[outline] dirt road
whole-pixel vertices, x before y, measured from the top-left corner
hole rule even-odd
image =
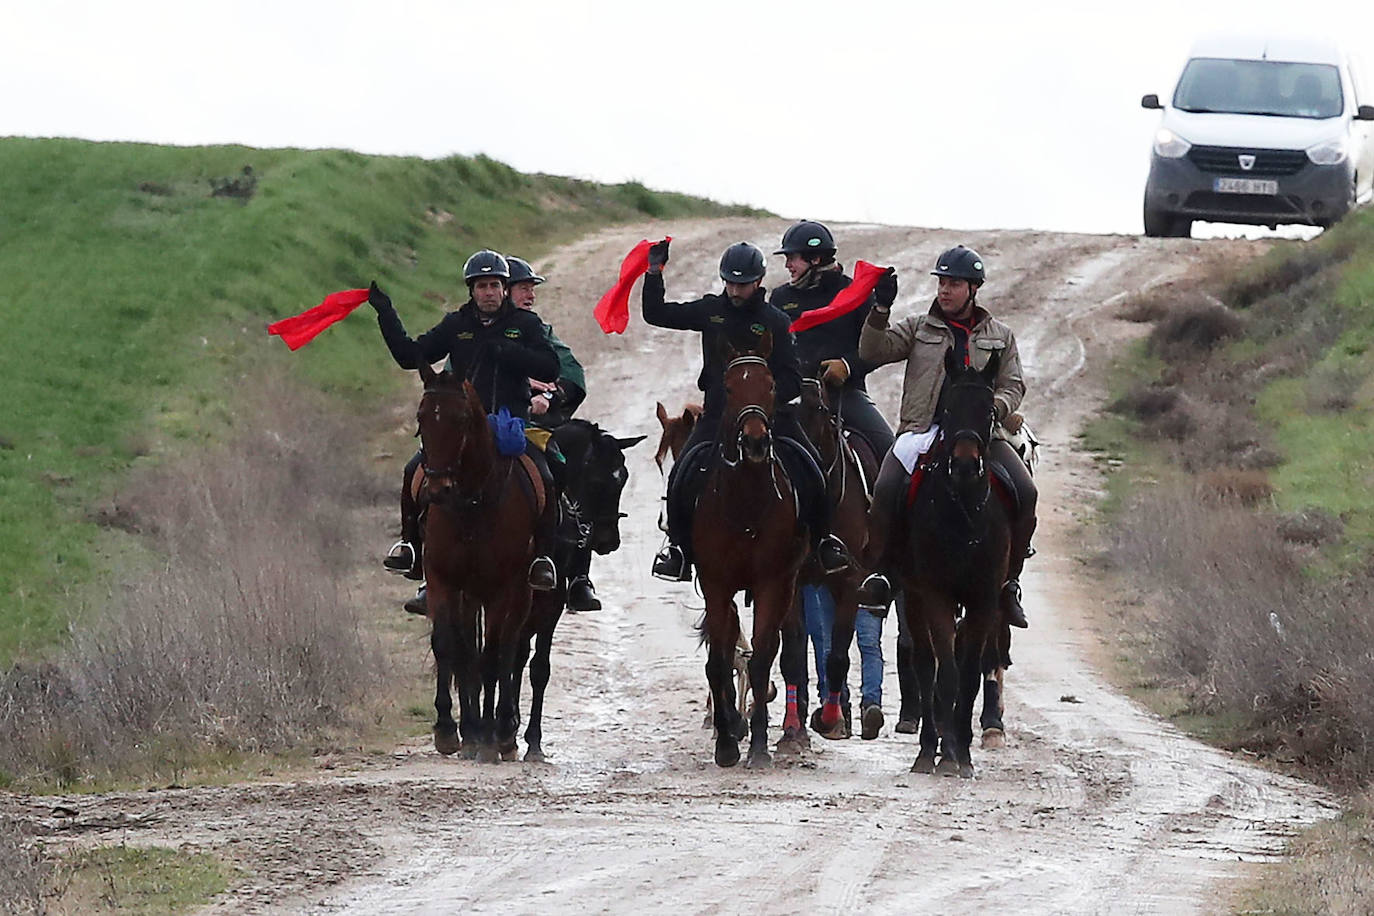
[[[939,251],[960,240],[981,250],[990,265],[983,301],[1016,329],[1028,380],[1027,412],[1045,442],[1040,473],[1042,522],[1024,585],[1032,629],[1017,635],[1007,693],[1008,745],[998,751],[975,751],[976,780],[911,775],[915,738],[896,735],[895,620],[886,632],[888,726],[876,741],[823,742],[801,763],[762,772],[714,767],[709,733],[703,730],[704,656],[689,629],[701,606],[692,589],[651,579],[660,480],[647,443],[631,452],[624,547],[592,568],[606,609],[565,619],[559,631],[545,728],[549,765],[483,765],[439,757],[420,740],[391,759],[327,771],[295,783],[74,798],[75,817],[49,818],[56,833],[75,830],[108,842],[186,844],[227,853],[250,873],[211,912],[402,913],[495,912],[958,912],[1003,905],[1024,913],[1213,913],[1231,880],[1272,857],[1294,829],[1333,811],[1320,792],[1190,741],[1108,688],[1093,667],[1105,620],[1098,583],[1078,560],[1092,547],[1081,526],[1101,483],[1089,459],[1074,450],[1074,431],[1104,397],[1103,358],[1138,329],[1110,316],[1124,294],[1184,273],[1204,250],[1246,258],[1258,243],[1170,241],[1003,231],[978,233],[837,226],[843,256],[896,264],[902,276],[897,317],[926,306],[933,288],[926,271]],[[616,230],[573,244],[542,261],[541,311],[587,363],[593,391],[582,413],[621,435],[656,432],[654,399],[675,407],[693,393],[700,352],[694,335],[648,329],[635,317],[623,338],[603,338],[587,315],[633,241],[665,230],[676,236],[668,277],[669,297],[683,300],[716,288],[715,259],[726,244],[746,237],[771,251],[784,223],[738,220]],[[884,414],[895,417],[901,369],[880,370],[869,383]],[[401,587],[377,574],[378,605],[394,602]],[[4,806],[31,817],[54,804],[9,800]],[[783,275],[775,257],[769,279]]]

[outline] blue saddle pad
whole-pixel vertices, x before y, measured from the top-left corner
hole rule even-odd
[[[488,414],[488,421],[495,439],[498,453],[506,457],[516,457],[525,453],[527,441],[525,433],[525,421],[521,418],[512,416],[507,408],[502,407],[496,414]]]

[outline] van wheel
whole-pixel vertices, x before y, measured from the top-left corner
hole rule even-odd
[[[1157,238],[1171,237],[1176,238],[1190,238],[1193,220],[1163,211],[1144,209],[1144,228],[1146,237]]]

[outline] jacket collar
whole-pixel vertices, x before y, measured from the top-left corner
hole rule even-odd
[[[933,300],[927,314],[929,322],[939,327],[948,329],[949,326],[939,305],[938,300]],[[989,312],[975,302],[971,316],[971,328],[976,329],[982,326],[993,318]]]

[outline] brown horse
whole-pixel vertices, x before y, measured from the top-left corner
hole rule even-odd
[[[993,387],[1000,359],[995,353],[983,370],[961,366],[947,350],[945,358],[946,382],[936,416],[942,437],[922,464],[897,557],[896,570],[906,596],[906,614],[914,642],[921,711],[920,751],[911,770],[973,777],[971,755],[973,706],[982,682],[986,652],[1001,622],[1000,593],[1007,571],[1010,547],[1009,519],[1001,501],[993,496],[987,458],[994,418]],[[956,623],[961,605],[965,613],[956,637]],[[937,748],[942,758],[935,762]]]
[[[750,723],[751,739],[747,767],[771,766],[768,739],[767,686],[785,626],[799,635],[801,628],[794,606],[797,574],[809,550],[805,529],[798,523],[798,495],[773,445],[774,381],[767,360],[773,342],[765,333],[754,352],[740,352],[727,344],[728,364],[724,373],[726,403],[716,447],[695,512],[692,535],[699,580],[706,603],[702,634],[708,650],[706,672],[714,702],[716,733],[715,762],[725,768],[739,762],[738,727],[741,723],[731,672],[741,625],[733,598],[739,591],[751,590],[754,601],[753,654],[749,662],[751,688],[755,701]],[[788,692],[783,741],[796,744],[802,734],[807,675],[804,640],[794,639],[783,645],[782,668]]]
[[[418,369],[425,385],[417,416],[425,459],[425,570],[432,627],[431,644],[437,666],[435,748],[445,755],[462,750],[465,756],[493,763],[514,749],[518,721],[516,663],[523,629],[531,609],[531,591],[524,574],[534,557],[534,534],[541,514],[554,496],[546,493],[543,507],[527,469],[527,459],[499,455],[483,404],[469,382],[446,371],[438,374],[422,361]],[[460,722],[453,721],[450,687],[456,683],[459,696]]]
[[[802,387],[800,422],[820,455],[832,508],[832,531],[848,544],[861,547],[867,536],[867,517],[872,483],[877,479],[877,461],[865,443],[862,452],[851,445],[844,435],[842,421],[835,410],[841,393],[815,378],[805,378]],[[853,638],[858,605],[858,589],[867,573],[856,561],[840,572],[825,576],[813,558],[802,569],[802,583],[810,585],[824,585],[834,598],[835,612],[825,673],[830,695],[822,707],[821,722],[823,735],[830,738],[847,737],[840,702],[840,686],[846,683],[850,664],[849,651]]]

